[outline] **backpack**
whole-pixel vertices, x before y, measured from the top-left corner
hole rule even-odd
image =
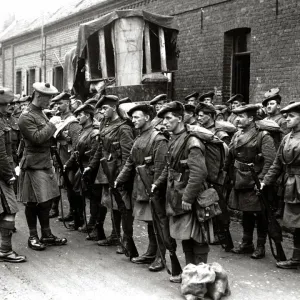
[[[205,157],[206,167],[208,172],[207,181],[212,184],[223,185],[225,178],[226,173],[223,169],[225,162],[225,160],[229,152],[228,146],[210,131],[204,128],[197,125],[187,125],[188,134],[183,143],[182,147],[182,151],[178,151],[182,154],[184,150],[189,137],[193,136],[197,138],[204,144],[205,148]]]

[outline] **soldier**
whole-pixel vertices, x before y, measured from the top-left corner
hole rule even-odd
[[[254,184],[248,164],[253,163],[259,178],[262,179],[267,172],[275,157],[275,148],[273,140],[267,131],[258,131],[255,125],[256,115],[258,106],[254,104],[249,104],[237,108],[233,111],[237,116],[237,123],[239,130],[233,137],[229,147],[229,154],[225,168],[226,172],[233,170],[233,176],[232,180],[234,185],[229,198],[229,207],[243,212],[242,220],[243,230],[243,235],[242,242],[232,251],[237,254],[252,253],[251,258],[260,259],[265,256],[265,245],[267,233],[267,225],[264,220],[262,209],[257,195],[254,189]],[[254,251],[253,238],[253,234],[256,223],[257,227],[257,246]]]
[[[98,246],[108,246],[117,245],[117,254],[124,254],[119,242],[121,219],[124,236],[123,238],[125,243],[133,243],[132,234],[133,236],[133,227],[132,209],[130,193],[129,191],[125,189],[121,191],[122,199],[125,203],[126,208],[126,212],[122,213],[118,210],[116,203],[109,192],[109,184],[107,176],[104,173],[102,166],[100,166],[100,161],[103,157],[107,159],[108,165],[111,174],[118,175],[125,163],[130,153],[133,143],[133,131],[127,120],[121,119],[118,113],[118,97],[113,95],[105,95],[100,99],[95,108],[100,107],[105,119],[100,124],[99,132],[100,134],[99,138],[100,142],[96,152],[90,161],[89,166],[85,168],[84,175],[91,171],[98,172],[95,183],[101,185],[102,202],[107,208],[111,208],[112,214],[112,221],[113,227],[111,235],[104,240],[98,241]],[[137,256],[135,253],[131,255]]]
[[[17,100],[16,103],[15,108],[13,114],[13,116],[17,119],[18,119],[23,110],[28,106],[32,99],[31,96],[24,96]]]
[[[166,249],[164,245],[168,248],[171,254],[172,266],[172,276],[178,276],[182,271],[177,259],[173,259],[176,255],[176,241],[170,237],[168,220],[165,209],[165,200],[164,193],[156,192],[149,203],[149,195],[143,182],[143,179],[138,172],[136,172],[133,189],[134,211],[134,215],[136,219],[144,221],[148,223],[148,233],[149,243],[147,251],[142,255],[132,259],[132,263],[143,264],[151,263],[149,270],[155,272],[162,270],[164,266],[161,255],[165,256]],[[128,115],[132,117],[132,121],[135,127],[139,132],[131,151],[130,155],[124,167],[115,182],[116,186],[129,181],[135,169],[143,166],[147,169],[148,179],[151,183],[149,187],[151,190],[151,185],[159,176],[164,168],[165,162],[165,155],[167,151],[167,140],[163,134],[156,130],[151,125],[151,120],[154,116],[154,111],[152,107],[146,104],[140,104],[129,110]],[[164,233],[156,237],[154,227],[162,229],[155,231]],[[152,212],[150,205],[154,206]]]
[[[281,96],[279,94],[279,90],[280,89],[276,88],[268,91],[265,95],[266,98],[262,101],[262,105],[266,108],[267,114],[266,120],[272,120],[276,122],[280,127],[283,133],[280,138],[280,142],[282,139],[289,131],[287,128],[287,122],[286,120],[280,111]]]
[[[1,192],[0,215],[0,233],[1,237],[0,254],[0,261],[17,263],[26,261],[26,257],[19,255],[14,251],[12,249],[12,234],[15,227],[15,216],[18,211],[17,201],[14,193],[13,186],[15,179],[10,158],[12,154],[9,131],[0,122],[0,188]],[[13,94],[8,88],[0,87],[0,107],[7,107],[7,104],[13,100]]]
[[[156,114],[162,107],[162,106],[168,103],[167,95],[165,94],[161,94],[155,97],[150,101],[150,105],[151,105],[155,108]],[[158,130],[164,131],[164,127],[162,124],[162,119],[157,116],[155,116],[155,118],[151,121],[151,125]]]
[[[196,118],[195,117],[195,106],[190,104],[185,104],[184,107],[184,120],[185,124],[193,125],[197,125],[198,123]]]
[[[200,103],[196,109],[196,114],[198,117],[198,123],[203,127],[209,130],[217,136],[220,140],[224,141],[227,145],[229,144],[231,139],[228,133],[221,129],[217,128],[216,129],[215,122],[216,110],[214,106],[210,104]]]
[[[191,105],[193,105],[195,108],[199,103],[199,93],[197,92],[192,92],[194,93],[187,95],[189,96],[186,96],[184,100],[185,100],[186,104]]]
[[[202,102],[206,104],[209,104],[213,105],[213,101],[215,94],[213,91],[209,91],[211,92],[208,92],[204,94],[202,94],[199,98],[199,102]]]
[[[58,124],[57,129],[54,135],[58,143],[58,152],[60,157],[63,164],[70,158],[71,154],[74,150],[74,148],[78,141],[78,135],[81,129],[81,125],[79,125],[78,121],[75,117],[71,111],[72,107],[71,106],[70,94],[63,92],[58,95],[52,99],[51,103],[57,103],[58,107],[57,109],[60,114],[61,122]],[[70,226],[77,230],[77,229],[84,224],[82,207],[76,207],[76,204],[78,204],[75,199],[72,199],[72,192],[67,189],[67,194],[69,205],[69,213],[64,218],[60,216],[59,221],[75,221],[74,218],[76,219],[76,223],[69,223]],[[53,218],[58,216],[59,210],[58,212],[59,199],[55,199],[53,202],[52,208],[50,212],[50,217]],[[74,180],[74,176],[78,168],[68,170],[68,175],[69,179],[73,184]]]
[[[237,95],[234,95],[226,102],[231,105],[231,110],[233,110],[245,104],[243,95],[239,94],[235,94]],[[237,126],[236,121],[237,115],[232,112],[231,113],[228,118],[227,121],[231,123],[235,126]]]
[[[182,240],[183,250],[185,254],[186,264],[192,263],[195,264],[202,262],[206,263],[209,250],[209,246],[203,237],[203,233],[200,224],[192,207],[197,197],[202,191],[206,190],[206,179],[208,174],[205,161],[205,145],[196,137],[190,136],[185,144],[188,133],[183,121],[184,107],[180,102],[175,101],[167,104],[158,112],[158,117],[163,118],[163,122],[167,130],[171,132],[167,156],[168,163],[160,176],[155,182],[151,190],[162,189],[167,185],[166,200],[167,213],[170,217],[170,230],[172,238]],[[170,278],[171,281],[179,282],[180,279],[178,275],[176,278]]]
[[[57,89],[48,83],[37,82],[33,84],[34,91],[32,103],[28,107],[20,116],[18,124],[22,135],[24,139],[25,147],[23,156],[20,165],[21,170],[19,184],[20,199],[25,205],[25,213],[30,235],[28,242],[28,246],[34,250],[44,250],[47,245],[63,245],[67,243],[66,238],[59,238],[53,235],[50,228],[49,215],[53,199],[59,196],[59,189],[54,174],[50,151],[51,143],[51,139],[56,130],[56,126],[45,116],[42,110],[48,107],[51,97],[58,93]],[[41,239],[39,239],[37,231],[37,217],[41,226]]]
[[[292,258],[286,261],[277,262],[277,267],[285,269],[297,269],[300,265],[300,189],[299,185],[300,179],[300,123],[300,102],[295,102],[281,109],[281,113],[287,114],[286,123],[287,121],[287,129],[292,131],[284,137],[281,143],[272,166],[264,177],[262,183],[262,188],[265,186],[269,186],[275,183],[278,177],[283,173],[284,175],[284,183],[285,187],[284,192],[284,199],[285,203],[283,219],[283,225],[289,228],[294,228],[293,237],[294,248]]]
[[[79,134],[78,141],[70,158],[65,164],[65,169],[74,169],[74,165],[80,164],[80,168],[87,168],[90,159],[98,147],[98,143],[99,127],[95,127],[93,123],[94,121],[94,107],[90,104],[84,104],[75,110],[74,114],[76,115],[82,128]],[[100,198],[101,186],[98,184],[93,184],[90,180],[88,183],[87,191],[83,191],[88,194],[90,201],[90,218],[87,224],[79,231],[89,231],[93,229],[92,233],[86,237],[87,239],[100,240],[106,239],[103,227],[104,222],[107,211],[107,208],[101,205],[101,196]],[[73,187],[79,195],[80,189],[79,183],[82,178],[79,169],[77,173],[75,176],[77,184]]]

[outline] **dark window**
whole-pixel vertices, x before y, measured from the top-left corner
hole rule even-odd
[[[16,74],[16,94],[20,94],[21,96],[22,88],[22,71],[17,71]]]
[[[36,80],[35,79],[35,69],[31,69],[29,70],[28,83],[27,87],[28,91],[28,95],[31,95],[33,92],[33,84]]]
[[[243,95],[246,103],[250,102],[249,101],[250,71],[251,32],[251,28],[239,28],[225,33],[224,44],[224,54],[223,77],[223,94],[226,101],[230,96],[238,93]]]
[[[54,68],[53,77],[53,83],[56,88],[61,92],[63,89],[63,68],[60,66]]]

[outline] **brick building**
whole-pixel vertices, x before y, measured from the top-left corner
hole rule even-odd
[[[12,24],[0,37],[2,58],[0,64],[0,79],[3,85],[12,87],[16,93],[31,93],[32,82],[42,79],[51,82],[60,89],[62,85],[63,70],[61,66],[66,52],[76,45],[77,34],[79,24],[96,18],[116,9],[143,9],[156,13],[175,16],[178,20],[180,31],[178,39],[180,54],[178,71],[174,75],[174,99],[180,99],[190,92],[196,90],[203,92],[216,89],[219,101],[225,101],[232,93],[242,92],[250,102],[260,102],[265,91],[273,87],[280,87],[284,103],[298,99],[300,91],[300,1],[294,0],[176,0],[76,0],[67,7],[63,7],[52,13],[45,14],[44,19],[43,52],[41,38],[41,17],[34,20],[20,20]]]

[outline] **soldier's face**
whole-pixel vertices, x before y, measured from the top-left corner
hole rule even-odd
[[[193,112],[185,111],[184,114],[184,122],[188,121],[189,119],[193,117],[194,113],[193,115]]]
[[[176,132],[177,129],[179,125],[182,121],[182,117],[180,116],[176,116],[171,112],[167,112],[164,116],[163,120],[163,124],[166,128],[167,131],[172,132]]]
[[[207,98],[204,98],[203,103],[208,104],[213,104],[212,101],[213,100],[209,97],[205,97]]]
[[[77,120],[79,121],[79,125],[84,125],[87,121],[89,117],[90,116],[87,116],[84,112],[80,112],[77,116]]]
[[[142,112],[143,111],[134,111],[132,115],[132,121],[136,129],[140,129],[144,127],[146,123],[150,120],[150,117]]]
[[[300,113],[298,112],[291,112],[287,113],[286,121],[287,123],[287,128],[291,129],[296,127],[300,127]]]
[[[49,107],[49,104],[52,96],[51,95],[39,94],[38,97],[38,103],[40,108],[45,109]]]
[[[201,126],[205,126],[206,124],[212,120],[212,118],[209,114],[205,114],[203,111],[199,111],[198,114],[198,122]]]
[[[162,108],[165,103],[164,101],[160,101],[156,103],[155,108],[156,112],[157,112]]]
[[[253,117],[250,117],[246,114],[248,113],[240,113],[242,114],[238,114],[236,119],[237,125],[237,127],[242,129],[246,128],[250,125],[253,120]]]
[[[280,107],[277,103],[276,100],[270,100],[269,102],[268,100],[267,107],[267,112],[268,114],[272,114],[276,113],[277,110],[281,108]]]
[[[113,107],[109,105],[106,104],[102,106],[100,112],[101,113],[102,113],[104,118],[108,119],[113,117],[115,110],[115,106]]]
[[[241,106],[241,102],[239,101],[233,101],[232,104],[232,110],[233,110]]]
[[[58,111],[62,113],[66,113],[64,112],[68,111],[70,103],[70,101],[68,100],[60,100],[58,103]]]
[[[192,105],[196,107],[197,106],[197,102],[196,98],[190,98],[187,102],[187,104]]]

